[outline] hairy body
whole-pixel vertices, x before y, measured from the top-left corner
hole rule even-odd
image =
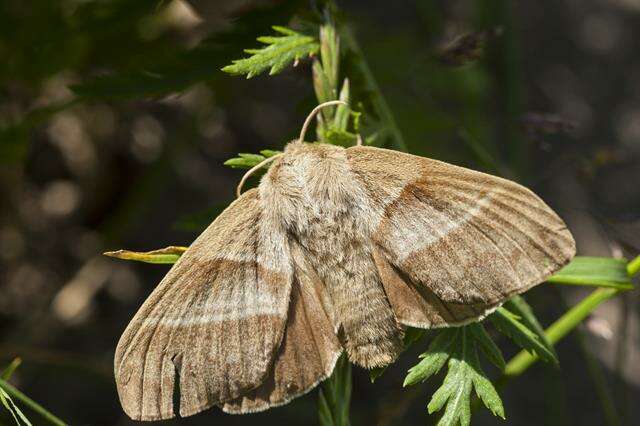
[[[342,147],[293,141],[267,171],[258,188],[247,191],[231,204],[192,244],[141,307],[121,337],[115,356],[115,375],[121,402],[126,412],[135,419],[152,420],[191,415],[215,405],[230,413],[255,412],[285,403],[310,390],[331,374],[341,353],[345,350],[352,362],[366,368],[387,365],[396,359],[402,347],[403,326],[430,328],[464,324],[482,318],[514,294],[521,293],[544,280],[568,262],[576,251],[573,238],[560,218],[538,196],[516,183],[434,160],[372,147]],[[179,407],[174,405],[175,392],[179,390]]]
[[[301,144],[293,142],[287,146],[283,159],[273,164],[260,184],[259,193],[263,210],[273,209],[273,216],[288,235],[289,244],[300,245],[302,254],[324,284],[328,297],[327,310],[351,361],[366,368],[384,366],[395,360],[401,351],[403,332],[387,299],[373,259],[374,241],[370,238],[380,220],[365,187],[350,167],[345,148],[321,144]]]

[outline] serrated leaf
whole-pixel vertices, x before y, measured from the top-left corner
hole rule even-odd
[[[554,348],[532,310],[523,297],[516,295],[507,301],[503,306],[510,311],[518,316],[525,326],[526,326],[536,334],[542,343],[546,346],[547,350],[553,354],[556,359],[558,358],[557,354]]]
[[[470,424],[471,415],[470,396],[473,389],[490,411],[495,415],[504,418],[504,411],[501,400],[495,389],[482,370],[477,356],[476,341],[472,336],[470,329],[466,327],[460,327],[455,348],[452,353],[448,365],[448,370],[442,385],[434,393],[427,407],[430,414],[440,410],[445,407],[444,413],[438,422],[438,426],[454,426],[459,424],[466,426]]]
[[[283,35],[281,36],[268,36],[258,37],[258,41],[267,45],[266,47],[258,49],[247,49],[246,52],[252,55],[248,58],[233,60],[231,65],[223,66],[222,71],[235,75],[245,75],[250,78],[263,72],[269,69],[269,74],[274,75],[281,71],[292,62],[297,61],[304,57],[313,55],[318,52],[320,47],[318,42],[314,37],[302,34],[287,28],[278,26],[272,26],[273,30]]]
[[[471,365],[475,371],[472,377],[474,387],[477,395],[486,407],[491,411],[494,416],[505,418],[504,408],[501,399],[491,381],[482,372],[476,349],[472,354]]]
[[[449,357],[451,351],[458,338],[459,328],[450,328],[442,331],[433,339],[426,352],[420,355],[421,361],[416,365],[408,370],[408,373],[404,380],[403,386],[410,386],[425,381],[431,376],[437,373],[444,365]]]
[[[209,82],[214,81],[223,74],[215,71],[228,63],[230,57],[255,40],[256,36],[269,31],[274,22],[289,22],[300,6],[300,0],[286,0],[242,9],[243,13],[237,16],[230,27],[223,31],[210,34],[194,47],[175,49],[166,52],[150,53],[150,58],[139,60],[140,65],[133,68],[112,67],[113,72],[102,75],[71,87],[75,94],[83,98],[121,98],[125,99],[165,95],[170,93],[182,91],[199,82],[205,81]],[[131,4],[126,7],[131,10]]]
[[[172,264],[176,262],[182,254],[186,251],[188,247],[178,246],[171,246],[161,249],[145,252],[138,252],[126,250],[120,250],[102,253],[107,256],[125,260],[130,260],[156,264]]]
[[[439,410],[446,405],[445,412],[438,422],[439,426],[449,425],[454,426],[459,423],[464,426],[470,425],[470,396],[472,385],[472,380],[466,380],[470,375],[466,364],[462,361],[458,359],[453,358],[449,361],[448,372],[440,388],[433,394],[432,398],[427,407],[430,415]]]
[[[574,258],[571,262],[547,280],[548,282],[563,284],[608,287],[624,290],[634,288],[627,272],[627,261],[622,259],[599,257],[588,257],[580,256]]]
[[[489,316],[489,318],[496,328],[503,333],[514,340],[517,344],[527,351],[536,353],[542,360],[558,365],[558,360],[554,353],[550,351],[545,344],[536,333],[523,324],[520,318],[516,315],[503,307],[499,307],[494,313]]]
[[[500,350],[488,334],[482,324],[478,323],[468,324],[467,328],[474,339],[486,357],[498,368],[503,371],[506,365],[506,363]]]

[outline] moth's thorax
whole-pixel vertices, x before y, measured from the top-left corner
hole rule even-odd
[[[350,168],[345,148],[324,144],[313,144],[292,142],[286,148],[283,156],[274,162],[260,184],[260,198],[266,209],[271,211],[274,219],[279,219],[286,228],[295,232],[303,233],[313,224],[327,226],[327,231],[345,220],[356,221],[368,207],[367,196]],[[368,225],[367,221],[356,224],[358,228]]]

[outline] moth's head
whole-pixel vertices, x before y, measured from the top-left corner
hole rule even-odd
[[[310,179],[319,174],[328,175],[322,172],[341,159],[341,152],[344,148],[328,144],[300,142],[295,140],[285,146],[283,155],[273,162],[263,180],[272,185],[276,185],[287,191],[292,191],[308,184]]]

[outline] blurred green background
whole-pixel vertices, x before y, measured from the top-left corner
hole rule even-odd
[[[242,172],[221,164],[238,153],[280,148],[295,136],[314,101],[308,60],[274,77],[262,76],[247,80],[222,73],[220,68],[243,55],[242,49],[257,46],[256,36],[271,34],[270,25],[298,25],[320,7],[315,1],[95,0],[1,0],[0,7],[0,359],[3,364],[18,356],[24,360],[11,382],[71,424],[108,425],[132,424],[120,410],[112,375],[112,357],[118,338],[137,308],[168,268],[164,266],[129,263],[101,257],[103,251],[122,248],[147,250],[174,244],[186,246],[231,199]],[[510,2],[506,0],[392,2],[374,0],[338,2],[345,22],[351,27],[411,152],[510,177],[532,187],[568,222],[582,255],[618,256],[638,254],[640,243],[640,0]],[[635,291],[604,304],[580,329],[581,340],[574,336],[558,345],[561,370],[539,364],[502,390],[508,424],[600,425],[606,422],[598,392],[608,388],[622,425],[638,424],[640,414],[640,342],[640,305]],[[435,384],[402,389],[402,379],[423,344],[406,354],[373,385],[365,371],[354,369],[353,425],[432,424],[425,407]],[[174,424],[316,424],[316,392],[283,407],[256,415],[228,416],[214,409]],[[583,290],[542,285],[526,295],[544,325],[548,324],[584,294]],[[479,58],[459,66],[443,59],[443,48],[462,34],[486,31],[486,48]],[[494,424],[497,420],[484,410],[474,413],[475,424]],[[503,340],[506,356],[517,351]],[[1,412],[0,423],[12,420]],[[26,411],[36,425],[40,419]]]

